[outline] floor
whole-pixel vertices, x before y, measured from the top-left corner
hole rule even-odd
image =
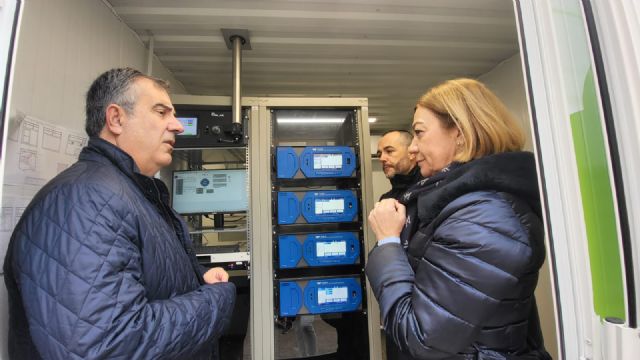
[[[296,359],[335,353],[337,346],[337,339],[336,330],[318,316],[311,315],[302,321],[299,318],[294,321],[290,328],[286,329],[276,326],[274,330],[275,342],[275,359]],[[251,343],[250,334],[248,333],[244,340],[242,360],[251,360]],[[230,359],[222,353],[221,360],[237,360],[235,359]],[[295,323],[302,323],[303,321],[305,326],[300,326]],[[315,350],[313,344],[313,343],[315,343]]]

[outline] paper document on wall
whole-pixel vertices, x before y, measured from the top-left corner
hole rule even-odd
[[[18,120],[14,119],[9,129],[5,158],[5,168],[2,205],[0,215],[0,260],[4,260],[7,245],[12,232],[26,206],[40,188],[55,176],[76,162],[81,149],[87,144],[88,138],[86,134],[44,121],[31,116],[22,115]]]

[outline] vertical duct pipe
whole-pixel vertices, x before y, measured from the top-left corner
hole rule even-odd
[[[232,95],[232,122],[231,133],[237,142],[243,137],[241,100],[242,96],[241,89],[241,72],[242,50],[250,50],[251,46],[249,40],[249,32],[245,29],[221,29],[227,47],[232,50],[232,80],[233,84]]]
[[[147,59],[147,66],[146,73],[148,76],[152,76],[153,66],[153,60],[155,48],[155,40],[153,34],[149,34],[149,41]]]
[[[231,38],[232,46],[232,85],[233,89],[232,96],[232,116],[234,124],[241,124],[241,79],[242,45],[243,39],[239,36],[234,36]]]

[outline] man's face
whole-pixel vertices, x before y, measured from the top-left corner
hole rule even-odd
[[[132,157],[142,173],[148,176],[152,176],[163,167],[171,164],[173,147],[175,143],[175,135],[184,131],[182,124],[176,119],[172,103],[166,90],[157,85],[149,79],[142,78],[135,81],[130,90],[134,93],[135,103],[133,111],[129,114],[124,114],[121,122],[122,130],[116,141],[117,145]]]
[[[391,132],[381,138],[378,144],[378,151],[379,159],[382,165],[385,176],[389,179],[393,178],[396,174],[400,174],[404,175],[408,174],[415,164],[415,156],[408,153],[408,145],[404,139],[402,134],[398,132]]]

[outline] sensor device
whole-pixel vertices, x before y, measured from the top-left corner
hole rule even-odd
[[[356,166],[356,160],[353,148],[344,146],[320,146],[316,147],[304,147],[299,157],[293,147],[277,147],[276,152],[277,178],[290,179],[294,178],[300,168],[305,177],[310,178],[325,178],[348,177],[352,176]]]
[[[280,307],[279,312],[280,316],[293,316],[297,315],[300,311],[302,306],[302,296],[303,294],[302,289],[297,282],[291,281],[284,281],[279,283],[279,293]]]
[[[238,124],[233,122],[232,109],[229,107],[179,104],[175,104],[176,118],[184,127],[184,131],[180,134],[176,134],[174,148],[177,149],[198,149],[222,147],[246,147],[248,137],[243,136],[241,129],[246,127],[246,120],[243,120],[244,124]],[[248,115],[248,108],[242,110],[243,115]],[[237,130],[241,130],[239,134]]]
[[[347,177],[351,176],[355,169],[355,154],[352,148],[343,146],[328,146],[324,147],[305,147],[300,156],[300,167],[305,176],[309,178]]]
[[[279,283],[280,316],[294,316],[300,314],[312,314],[339,313],[355,311],[361,306],[362,300],[362,291],[358,278],[330,278],[328,279],[313,279],[306,281],[283,281]]]
[[[302,201],[302,206],[301,213],[308,223],[343,222],[350,222],[354,220],[357,214],[358,208],[357,200],[353,192],[349,190],[326,190],[328,191],[306,192]]]
[[[334,233],[322,233],[303,235],[280,235],[278,239],[279,261],[279,267],[283,269],[290,268],[316,267],[355,264],[359,258],[360,252],[359,242],[356,233],[346,232],[338,232]]]
[[[184,129],[185,130],[181,133],[176,135],[177,137],[192,136],[197,136],[198,134],[198,118],[196,117],[177,117],[177,119],[182,125]]]
[[[299,170],[299,165],[298,156],[295,151],[292,147],[277,147],[276,152],[276,170],[277,178],[292,179]]]
[[[300,204],[298,199],[295,193],[291,192],[278,192],[277,197],[277,210],[278,208],[277,218],[278,224],[282,225],[293,224],[295,223],[300,214]]]

